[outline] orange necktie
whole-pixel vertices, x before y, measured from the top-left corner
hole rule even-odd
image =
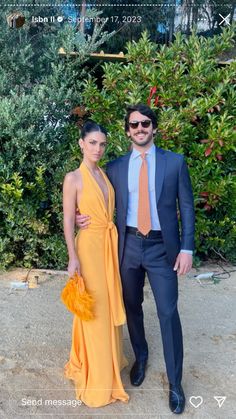
[[[149,198],[148,175],[148,170],[147,161],[145,155],[145,153],[143,153],[139,156],[142,158],[142,164],[140,169],[139,182],[139,190],[138,213],[138,229],[142,234],[147,235],[151,229],[150,203]]]

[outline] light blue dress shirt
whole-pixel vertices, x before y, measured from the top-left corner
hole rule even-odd
[[[134,148],[131,154],[129,162],[128,175],[128,202],[127,217],[126,222],[127,226],[137,227],[138,219],[138,209],[139,187],[139,174],[142,163],[141,153]],[[154,143],[146,152],[146,158],[148,166],[148,179],[151,221],[152,230],[161,230],[156,204],[155,176],[155,162],[156,158],[155,154],[155,148]]]
[[[128,204],[126,221],[126,225],[137,228],[138,222],[138,206],[139,184],[139,174],[142,162],[141,153],[137,150],[134,147],[129,160],[128,175]],[[161,228],[157,210],[156,201],[155,177],[156,159],[156,148],[154,144],[146,151],[146,158],[148,166],[148,178],[149,192],[151,223],[151,230],[161,230]],[[181,252],[192,254],[192,251],[190,250],[181,249]]]

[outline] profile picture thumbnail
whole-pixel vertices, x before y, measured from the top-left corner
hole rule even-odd
[[[7,19],[8,26],[13,29],[22,27],[23,26],[25,22],[25,18],[23,14],[20,12],[14,12],[8,16]]]

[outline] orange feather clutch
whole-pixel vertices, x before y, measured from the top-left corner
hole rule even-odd
[[[86,321],[94,319],[93,308],[94,300],[92,296],[86,291],[84,281],[82,277],[76,272],[68,281],[61,293],[61,299],[69,311],[70,311],[76,315],[82,320]]]

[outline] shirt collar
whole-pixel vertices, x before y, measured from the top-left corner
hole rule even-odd
[[[131,157],[131,159],[135,159],[141,155],[140,151],[139,151],[134,148],[133,149],[131,155],[130,159]],[[155,152],[155,146],[153,143],[152,145],[146,152],[147,155],[153,155]]]

